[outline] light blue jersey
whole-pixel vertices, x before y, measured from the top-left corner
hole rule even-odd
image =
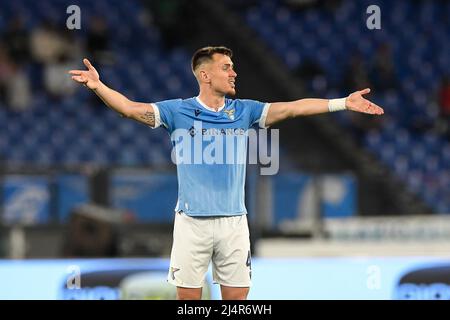
[[[162,126],[168,130],[174,148],[173,157],[177,164],[178,186],[178,200],[175,210],[183,212],[191,216],[229,216],[247,214],[244,201],[245,195],[244,191],[245,183],[247,148],[247,130],[257,123],[261,128],[265,128],[265,121],[270,104],[260,102],[252,100],[230,99],[225,99],[225,104],[217,111],[206,106],[197,96],[193,98],[168,100],[152,104],[155,111],[155,127]]]

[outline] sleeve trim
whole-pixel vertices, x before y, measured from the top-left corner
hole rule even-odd
[[[266,126],[266,120],[269,109],[271,105],[270,103],[266,103],[264,106],[263,110],[261,114],[261,116],[259,120],[259,127],[267,130],[268,126]]]
[[[162,122],[161,121],[160,114],[158,106],[154,103],[151,103],[151,105],[153,108],[155,116],[155,123],[154,127],[150,127],[154,129],[155,129],[161,126]]]

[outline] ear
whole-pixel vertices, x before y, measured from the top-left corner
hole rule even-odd
[[[202,70],[199,72],[199,76],[201,81],[206,83],[210,83],[211,81],[209,74],[204,70]]]

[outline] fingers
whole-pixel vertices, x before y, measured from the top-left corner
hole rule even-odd
[[[84,58],[83,61],[84,65],[90,70],[94,69],[93,68],[93,67],[88,59]]]
[[[375,113],[376,114],[380,115],[383,114],[384,114],[384,110],[380,107],[376,105],[374,105]]]
[[[371,89],[370,91],[370,88],[366,88],[364,89],[359,91],[360,94],[362,95],[370,93]]]
[[[81,83],[85,83],[88,81],[82,76],[72,76],[71,78],[75,81]]]
[[[84,70],[70,70],[68,73],[72,75],[79,76],[83,74],[83,72],[87,72]],[[89,69],[87,70],[95,70],[95,69],[91,64],[88,59],[84,58],[83,61],[84,65]]]
[[[362,90],[354,93],[357,93],[361,95],[355,95],[352,94],[350,97],[350,102],[351,104],[349,108],[350,110],[363,113],[370,114],[380,115],[384,114],[384,111],[381,107],[370,101],[361,96],[362,95],[370,92],[370,88],[366,88]]]
[[[68,73],[72,75],[82,75],[83,71],[81,70],[70,70]]]
[[[375,114],[379,115],[384,114],[384,110],[382,108],[375,104],[371,102],[369,102],[369,104],[367,108],[364,112],[371,114]]]

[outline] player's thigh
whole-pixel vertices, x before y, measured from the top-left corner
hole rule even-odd
[[[202,288],[213,250],[213,246],[212,225],[210,219],[196,218],[188,216],[183,213],[176,213],[174,225],[173,242],[170,263],[170,268],[168,276],[168,282],[179,287],[192,288]]]
[[[220,232],[221,236],[215,236],[214,252],[213,259],[213,273],[214,281],[224,286],[241,288],[250,287],[251,283],[251,264],[250,241],[249,232],[246,215],[229,217],[223,220],[219,225],[215,227],[216,234]]]

